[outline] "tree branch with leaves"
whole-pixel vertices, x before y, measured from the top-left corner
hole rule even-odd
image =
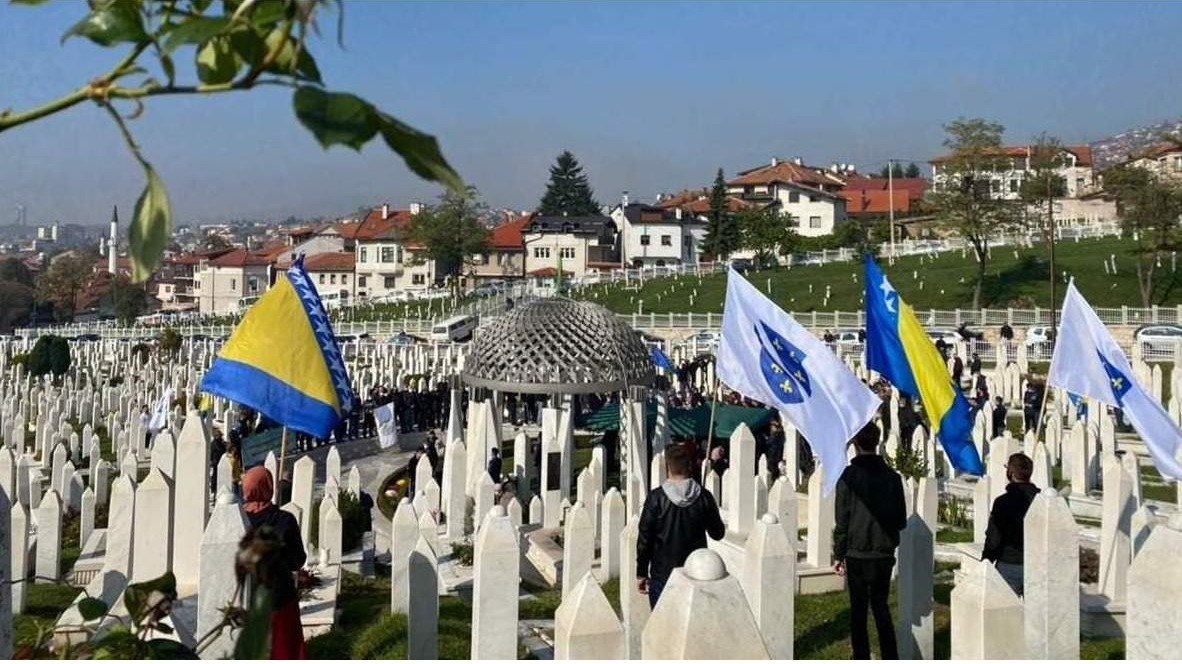
[[[326,90],[309,45],[309,32],[317,31],[317,15],[333,8],[343,17],[341,0],[119,0],[90,0],[88,13],[62,36],[63,40],[80,36],[103,48],[127,48],[115,66],[55,99],[21,111],[0,110],[0,134],[62,112],[89,101],[101,108],[116,126],[132,156],[145,171],[145,187],[136,204],[129,232],[133,282],[143,282],[158,266],[171,234],[173,215],[165,185],[136,142],[129,123],[144,114],[147,99],[175,95],[215,95],[272,85],[293,89],[292,106],[297,119],[325,149],[338,144],[358,150],[377,136],[418,176],[462,192],[464,183],[444,158],[435,138],[399,121],[356,95]],[[176,55],[187,47],[195,50],[192,81],[180,82]],[[13,4],[40,5],[46,0],[12,0]],[[150,74],[145,63],[150,55],[158,72]],[[342,20],[338,19],[337,42],[341,41]],[[122,112],[116,104],[130,106]]]

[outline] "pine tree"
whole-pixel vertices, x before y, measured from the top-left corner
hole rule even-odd
[[[910,178],[917,178],[921,177],[921,174],[919,166],[913,162],[910,162],[905,171],[905,177]]]
[[[588,179],[574,155],[568,151],[563,151],[557,158],[555,165],[550,168],[550,178],[545,192],[539,204],[538,213],[543,216],[579,216],[600,214],[600,206],[594,199]]]
[[[724,259],[740,247],[742,240],[738,219],[728,210],[727,203],[728,196],[722,168],[717,171],[710,195],[710,208],[705,236],[703,240],[702,252],[716,259]]]

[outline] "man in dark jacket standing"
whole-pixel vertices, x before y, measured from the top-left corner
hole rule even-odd
[[[869,660],[871,655],[867,622],[867,609],[872,610],[880,640],[881,659],[898,659],[896,636],[888,604],[891,577],[901,530],[906,526],[906,507],[901,479],[878,454],[879,430],[875,423],[869,423],[853,438],[857,455],[845,469],[836,487],[834,545],[835,572],[846,577],[851,606],[850,625],[853,659]]]
[[[648,594],[651,608],[655,606],[673,569],[682,566],[691,552],[707,546],[706,535],[716,540],[721,540],[726,531],[713,496],[702,488],[694,477],[693,456],[684,444],[669,446],[664,453],[668,478],[661,486],[649,492],[642,510],[637,541],[637,584],[640,592]]]
[[[1030,482],[1033,469],[1032,459],[1024,454],[1018,453],[1010,456],[1007,462],[1006,473],[1008,482],[1005,493],[995,499],[989,518],[983,552],[983,558],[994,562],[998,570],[1017,595],[1022,596],[1024,592],[1024,518],[1032,502],[1041,489]]]

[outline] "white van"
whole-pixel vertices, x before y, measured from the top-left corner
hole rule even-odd
[[[466,341],[470,339],[477,323],[476,317],[470,316],[457,316],[436,324],[432,329],[430,337],[432,341],[441,342],[455,342]]]

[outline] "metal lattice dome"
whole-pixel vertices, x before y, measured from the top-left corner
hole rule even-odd
[[[465,359],[463,377],[465,383],[498,391],[549,394],[568,394],[619,391],[629,387],[651,385],[654,375],[652,360],[641,336],[606,308],[589,302],[552,297],[530,301],[502,315],[480,331]]]

